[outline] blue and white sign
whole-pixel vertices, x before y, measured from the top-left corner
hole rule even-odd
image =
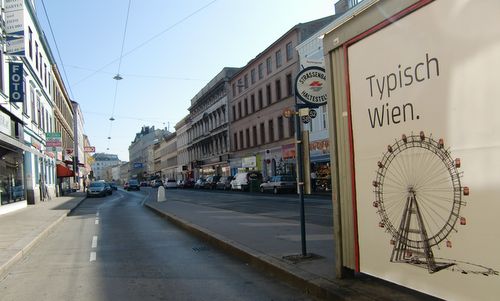
[[[9,96],[10,102],[24,102],[24,92],[23,69],[23,64],[19,63],[9,62]]]
[[[133,164],[133,168],[136,169],[137,169],[143,168],[143,163],[137,163],[137,162]]]

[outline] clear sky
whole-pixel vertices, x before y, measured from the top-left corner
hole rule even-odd
[[[338,0],[251,0],[188,0],[184,1],[152,0],[131,0],[125,39],[124,34],[129,0],[68,0],[36,0],[37,14],[72,98],[80,104],[84,115],[86,133],[97,152],[117,154],[121,160],[128,161],[128,147],[143,125],[174,130],[174,125],[187,115],[191,99],[224,67],[242,67],[295,25],[334,14],[334,3]],[[59,51],[57,51],[44,11],[45,6]],[[112,78],[119,72],[124,79],[118,82]]]

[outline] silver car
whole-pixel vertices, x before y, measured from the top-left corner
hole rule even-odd
[[[296,191],[296,187],[297,185],[296,180],[293,176],[287,175],[280,175],[276,176],[269,177],[268,180],[260,185],[260,191],[262,192],[271,191],[275,194],[285,191],[295,192]]]

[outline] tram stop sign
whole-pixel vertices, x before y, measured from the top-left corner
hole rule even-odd
[[[317,66],[312,66],[304,69],[300,71],[296,78],[296,94],[300,100],[301,100],[312,107],[320,106],[326,104],[327,100],[326,77],[325,69]]]

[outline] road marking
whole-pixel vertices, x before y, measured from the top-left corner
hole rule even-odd
[[[100,215],[99,211],[97,211],[96,216],[99,217],[99,213]]]
[[[92,243],[92,247],[93,249],[97,247],[98,236],[97,238],[97,236],[93,236]]]
[[[95,224],[98,225],[99,224],[99,220],[98,217],[95,221]]]
[[[90,262],[96,261],[96,252],[91,252],[90,255]]]

